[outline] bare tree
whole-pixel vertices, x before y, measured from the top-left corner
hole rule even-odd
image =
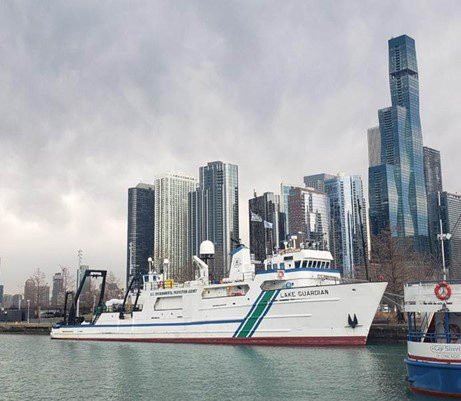
[[[74,290],[75,286],[75,279],[69,267],[64,266],[60,265],[61,272],[63,281],[63,291],[65,292]]]
[[[373,272],[376,279],[388,282],[387,291],[392,294],[403,295],[403,287],[405,283],[414,280],[422,280],[430,277],[433,265],[433,259],[427,254],[415,251],[412,240],[393,236],[391,231],[387,230],[383,230],[379,235],[373,237]]]
[[[45,289],[46,281],[46,277],[45,273],[40,270],[38,267],[30,277],[30,279],[34,284],[34,295],[35,299],[33,300],[35,304],[37,317],[40,319],[40,309],[44,300],[41,300],[45,294],[46,288]]]

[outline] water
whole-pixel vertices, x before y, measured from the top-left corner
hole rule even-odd
[[[378,345],[359,348],[293,348],[160,344],[137,343],[52,341],[46,336],[0,335],[0,400],[180,400],[310,400],[323,401],[418,400],[433,401],[437,399],[412,394],[407,389],[404,364],[405,346]]]

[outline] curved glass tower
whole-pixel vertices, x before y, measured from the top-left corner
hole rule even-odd
[[[415,41],[406,34],[389,40],[389,78],[392,106],[378,111],[379,127],[381,138],[381,166],[389,166],[385,168],[371,167],[369,176],[370,182],[370,213],[372,217],[372,230],[375,235],[385,227],[389,229],[393,236],[413,241],[417,250],[424,251],[428,249],[428,227],[427,204],[423,160],[423,148],[419,106],[419,84],[415,45]],[[379,187],[372,181],[380,175],[380,181],[385,181],[388,185],[378,185],[383,192],[391,190],[395,193],[372,193]],[[385,199],[389,202],[385,204],[378,204],[381,199]],[[395,215],[389,211],[396,211]],[[393,220],[388,217],[394,215]]]

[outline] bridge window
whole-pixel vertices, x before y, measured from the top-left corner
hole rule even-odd
[[[299,268],[301,263],[301,261],[295,261],[295,268]]]

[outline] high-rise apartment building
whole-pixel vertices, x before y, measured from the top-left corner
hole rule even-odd
[[[304,177],[304,181],[305,187],[308,187],[313,188],[321,192],[325,193],[325,181],[331,179],[335,177],[334,175],[325,173],[321,173],[321,174],[310,175]]]
[[[301,235],[303,239],[317,249],[325,250],[329,250],[330,233],[329,229],[330,219],[330,212],[328,196],[325,193],[313,188],[309,188],[293,187],[290,191],[288,208],[290,228],[293,235]]]
[[[128,189],[128,216],[127,239],[127,251],[126,274],[127,283],[131,275],[140,274],[138,275],[147,274],[149,269],[148,262],[148,258],[153,256],[154,238],[154,185],[140,183],[136,187]]]
[[[190,195],[190,228],[189,249],[191,254],[198,254],[200,243],[204,240],[211,240],[215,246],[215,258],[210,263],[210,275],[212,280],[219,280],[227,276],[230,266],[231,258],[230,253],[234,247],[234,241],[239,241],[239,200],[238,177],[238,166],[215,160],[200,168],[199,185],[198,189]]]
[[[381,164],[381,136],[380,132],[379,127],[368,128],[367,133],[368,151],[369,167],[377,166]]]
[[[443,232],[451,234],[451,238],[444,243],[446,265],[448,268],[450,279],[461,279],[461,195],[447,193],[446,191],[441,194],[441,212]]]
[[[168,260],[167,271],[165,271],[166,277],[171,278],[178,279],[182,277],[182,272],[190,261],[190,256],[188,252],[189,220],[188,216],[189,208],[189,193],[195,191],[197,187],[197,179],[193,177],[183,174],[174,172],[170,172],[156,179],[154,185],[155,189],[154,238],[154,265],[158,268],[163,265],[164,260]]]
[[[349,176],[340,174],[335,177],[325,181],[325,189],[329,199],[330,209],[330,247],[334,260],[334,265],[341,270],[344,277],[350,278],[354,277],[354,271],[355,267],[364,264],[364,257],[367,251],[363,249],[363,241],[366,247],[366,210],[363,192],[362,182],[360,176]]]
[[[389,229],[392,235],[406,241],[414,246],[416,250],[424,251],[428,249],[428,222],[426,192],[423,163],[423,149],[421,127],[419,111],[419,84],[415,45],[414,40],[406,35],[389,40],[389,78],[392,106],[378,111],[379,127],[381,138],[381,165],[369,167],[370,210],[372,232],[378,233],[384,228]],[[388,193],[372,193],[378,186],[381,191],[391,191]],[[380,183],[372,182],[376,178]]]
[[[277,248],[279,248],[285,239],[285,214],[281,211],[280,196],[271,192],[267,192],[260,196],[256,196],[249,200],[249,216],[250,250],[255,256],[256,261],[261,262]]]

